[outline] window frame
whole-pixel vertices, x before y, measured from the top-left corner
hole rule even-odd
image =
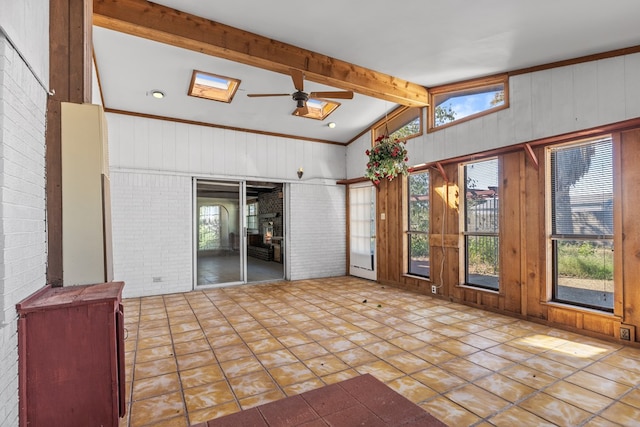
[[[431,201],[432,190],[431,179],[431,174],[429,169],[410,173],[406,180],[406,188],[405,193],[407,200],[406,205],[407,207],[406,216],[405,246],[406,260],[405,264],[406,268],[406,274],[426,279],[431,279],[432,275],[431,262],[431,248],[430,244],[431,224],[431,214],[432,210]],[[410,181],[412,176],[426,174],[428,178],[428,183],[427,194],[429,199],[427,215],[429,219],[428,230],[412,230],[411,225],[411,188]],[[429,267],[428,276],[411,270],[411,261],[412,257],[411,246],[411,239],[412,235],[417,235],[426,236],[429,258]]]
[[[502,215],[503,205],[500,200],[500,195],[499,186],[495,193],[495,197],[498,201],[496,216],[497,223],[497,232],[489,232],[467,231],[467,166],[470,165],[490,161],[497,161],[497,182],[500,183],[502,174],[502,161],[501,156],[494,156],[460,163],[459,175],[463,181],[460,185],[462,189],[460,199],[461,213],[459,217],[460,223],[461,244],[460,257],[460,285],[478,290],[499,293],[502,291],[501,283],[502,279],[502,261],[500,243],[501,239]],[[469,256],[468,252],[469,244],[469,237],[484,237],[495,237],[497,240],[497,265],[498,269],[497,276],[497,288],[483,284],[473,283],[469,281]]]
[[[423,135],[424,124],[423,126],[424,118],[423,107],[416,107],[400,106],[375,123],[371,128],[372,147],[376,144],[376,140],[381,136],[386,134],[388,129],[390,134],[392,134],[417,118],[419,119],[419,130],[418,132],[399,139],[397,140],[404,142]]]
[[[621,252],[618,247],[617,230],[617,222],[615,209],[617,189],[616,178],[616,170],[617,166],[616,151],[617,142],[615,137],[612,133],[586,139],[578,139],[558,144],[549,145],[545,147],[547,171],[547,187],[546,191],[548,203],[546,208],[548,253],[547,302],[565,305],[575,309],[585,309],[608,315],[615,314],[617,310],[616,297],[621,290],[617,283],[616,272],[620,267],[616,254]],[[611,213],[613,224],[613,234],[577,234],[555,233],[553,228],[555,201],[553,195],[553,186],[554,180],[553,175],[552,152],[557,149],[576,147],[597,143],[609,139],[612,151],[611,167],[612,201]],[[612,287],[613,291],[611,297],[613,303],[611,308],[569,300],[557,297],[558,277],[558,245],[560,241],[609,242],[612,249],[613,281]]]
[[[507,73],[493,76],[434,87],[428,90],[429,94],[428,122],[427,131],[429,133],[484,116],[504,109],[509,108],[509,77]],[[453,95],[466,94],[482,93],[484,88],[489,88],[498,85],[503,85],[504,89],[504,104],[477,113],[466,116],[448,123],[436,126],[435,119],[436,99],[441,96],[449,94]]]

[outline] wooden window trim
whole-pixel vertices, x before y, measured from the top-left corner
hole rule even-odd
[[[407,121],[414,116],[416,110],[418,110],[419,126],[419,131],[415,133],[399,140],[402,141],[406,141],[421,136],[424,132],[424,128],[423,124],[424,120],[422,107],[416,107],[400,106],[372,125],[371,128],[372,146],[374,146],[378,137],[386,132],[387,128],[393,129],[396,123],[402,123],[406,120]],[[400,128],[404,125],[401,125],[396,128]],[[392,134],[395,130],[390,131]]]
[[[427,133],[429,133],[443,129],[468,121],[499,111],[505,109],[509,108],[509,86],[508,84],[509,78],[508,74],[497,75],[456,83],[439,86],[429,89],[429,105],[427,125]],[[473,91],[475,89],[479,90],[494,85],[504,85],[504,101],[503,105],[497,106],[478,113],[467,116],[439,126],[435,126],[435,109],[436,105],[435,98],[443,94],[450,93]]]

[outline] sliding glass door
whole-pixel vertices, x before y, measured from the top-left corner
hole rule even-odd
[[[282,280],[284,276],[284,270],[286,249],[284,245],[284,188],[282,184],[261,182],[194,180],[194,279],[196,286],[211,286]]]

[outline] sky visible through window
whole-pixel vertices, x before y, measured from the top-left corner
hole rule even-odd
[[[492,91],[483,93],[457,96],[449,99],[438,106],[447,109],[450,107],[453,110],[456,120],[478,113],[482,112],[500,105],[504,104],[504,100],[494,105],[490,104],[494,100],[497,93],[502,91]]]

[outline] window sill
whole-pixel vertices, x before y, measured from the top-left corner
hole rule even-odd
[[[541,301],[541,305],[550,307],[584,313],[584,314],[597,315],[602,317],[615,319],[621,321],[622,321],[622,316],[617,315],[613,313],[584,307],[576,306],[569,304],[551,301]]]
[[[468,289],[481,292],[484,292],[497,295],[501,295],[500,289],[496,290],[480,287],[468,284],[459,284],[455,287],[460,288]]]

